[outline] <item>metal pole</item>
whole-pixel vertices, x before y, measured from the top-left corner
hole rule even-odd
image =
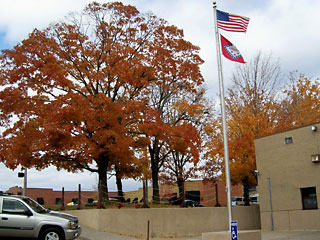
[[[64,195],[64,187],[62,187],[62,198],[61,202],[62,206],[61,205],[61,210],[65,210],[65,207],[64,200],[65,202],[64,198],[65,200]]]
[[[79,184],[78,187],[78,204],[77,209],[80,209],[81,207],[81,184]]]
[[[229,161],[228,142],[227,127],[226,120],[225,105],[224,86],[223,82],[222,65],[221,57],[220,44],[220,35],[218,30],[217,21],[216,3],[214,1],[213,3],[215,30],[216,40],[217,58],[218,68],[219,84],[221,108],[222,121],[223,133],[224,148],[225,168],[226,181],[227,203],[228,210],[229,228],[230,233],[231,231],[232,212],[231,205],[231,185],[230,176]]]
[[[25,166],[24,171],[24,177],[23,192],[23,196],[27,196],[27,169]]]
[[[271,182],[270,177],[267,178],[268,182],[269,198],[270,205],[270,209],[271,225],[271,231],[274,231],[274,223],[273,214],[272,199],[271,186]]]

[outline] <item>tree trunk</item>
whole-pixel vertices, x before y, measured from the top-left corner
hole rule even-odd
[[[98,171],[99,181],[98,188],[99,192],[98,205],[99,208],[103,208],[103,202],[107,200],[108,200],[108,196],[107,179],[107,168],[109,160],[108,159],[101,156],[100,155],[98,162],[97,160]]]
[[[147,181],[143,179],[143,204],[142,208],[149,208],[148,204],[147,203],[147,192],[148,190]]]
[[[152,200],[153,203],[159,204],[160,202],[159,186],[158,179],[159,172],[160,154],[160,150],[158,146],[158,142],[156,139],[152,146],[153,147],[149,146],[149,150],[151,162],[152,178],[153,193]]]
[[[152,199],[153,203],[159,204],[160,202],[159,186],[158,181],[158,176],[159,170],[156,166],[155,168],[152,168],[152,180],[153,190],[153,194]]]
[[[244,204],[245,206],[249,206],[250,205],[249,198],[249,181],[247,175],[243,180],[242,182],[243,186],[243,191],[244,191],[243,195],[244,199]]]
[[[124,199],[124,196],[122,186],[122,179],[120,178],[116,178],[116,182],[118,194],[118,198],[122,203]]]
[[[118,194],[118,197],[117,197],[120,202],[124,202],[124,197],[122,183],[122,178],[120,172],[119,167],[115,166],[116,176],[116,182]]]
[[[181,207],[186,207],[185,202],[185,196],[184,185],[184,181],[183,179],[179,177],[177,180],[177,182],[179,193],[179,199],[181,199]]]

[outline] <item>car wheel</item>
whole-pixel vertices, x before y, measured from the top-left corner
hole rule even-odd
[[[45,229],[41,235],[40,240],[64,240],[63,235],[60,230],[59,230],[55,228],[47,228],[46,231]]]

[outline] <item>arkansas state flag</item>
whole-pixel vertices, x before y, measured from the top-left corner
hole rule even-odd
[[[221,42],[222,50],[223,55],[230,60],[233,61],[241,63],[246,63],[241,55],[241,54],[237,48],[228,40],[220,34],[221,38]]]

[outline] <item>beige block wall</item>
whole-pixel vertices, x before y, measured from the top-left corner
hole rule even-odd
[[[271,185],[272,203],[274,219],[274,226],[275,230],[303,230],[305,229],[320,230],[320,210],[303,210],[301,192],[301,188],[312,187],[316,187],[318,206],[320,199],[320,163],[315,163],[311,161],[311,155],[320,153],[320,124],[315,124],[318,129],[316,132],[311,130],[311,126],[303,127],[257,139],[255,141],[256,154],[258,175],[259,199],[261,214],[261,222],[263,230],[271,230],[270,204],[269,193],[268,178],[270,178]],[[285,137],[293,137],[293,143],[289,144],[285,144]]]
[[[146,236],[148,220],[150,223],[150,237],[176,237],[200,235],[204,232],[219,231],[223,231],[228,229],[228,219],[227,208],[222,207],[220,208],[189,208],[185,209],[181,208],[138,209],[108,209],[80,210],[70,211],[68,212],[79,217],[80,225],[84,225],[99,231],[103,231],[118,234],[141,237]],[[238,228],[244,230],[251,230],[260,229],[261,225],[260,223],[259,206],[251,206],[249,207],[233,207],[233,218],[238,221]]]
[[[273,212],[274,226],[274,231],[292,231],[303,230],[301,231],[308,230],[320,230],[320,220],[319,216],[320,214],[320,210],[309,210],[305,211],[301,210],[294,210],[292,211],[277,211]],[[265,231],[271,231],[271,217],[270,212],[261,212],[261,229]]]
[[[311,162],[311,155],[320,153],[320,124],[316,124],[318,128],[317,132],[311,131],[311,126],[304,127],[258,139],[255,140],[257,167],[260,173],[258,179],[260,198],[260,207],[262,211],[269,210],[268,184],[267,179],[270,176],[273,199],[273,206],[274,210],[298,210],[302,208],[300,188],[307,187],[320,187],[320,164]],[[285,144],[283,140],[287,137],[293,137],[293,144]],[[317,195],[320,196],[320,189],[317,189]]]

